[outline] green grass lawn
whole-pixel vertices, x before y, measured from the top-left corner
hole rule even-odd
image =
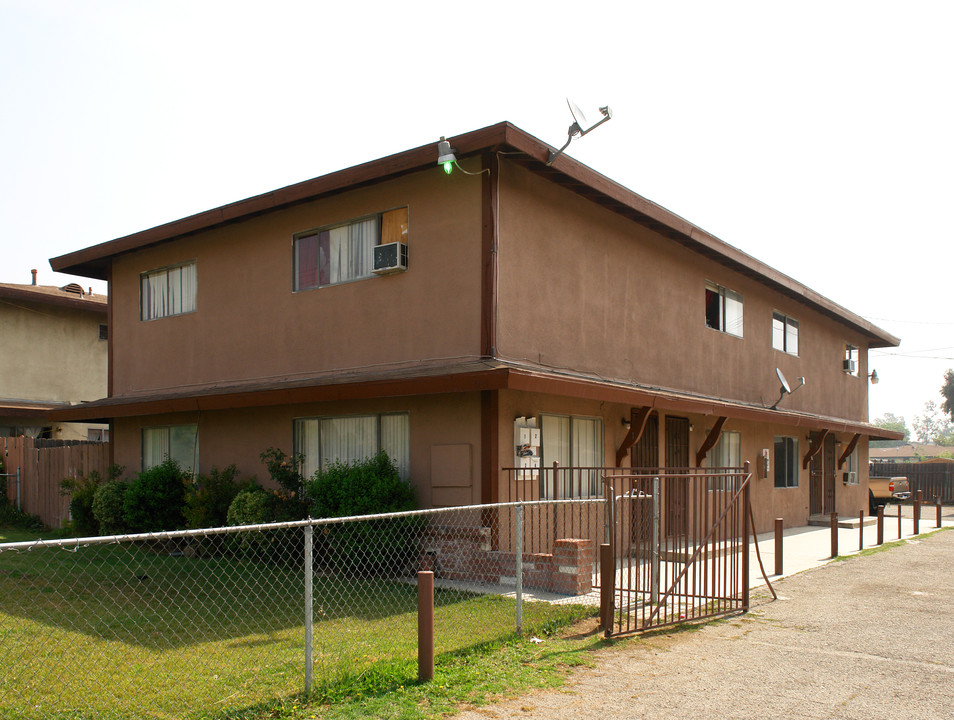
[[[193,555],[184,544],[164,543],[108,545],[1,552],[0,560],[0,717],[47,718],[132,717],[142,718],[273,717],[275,704],[298,703],[304,682],[303,570],[300,562],[286,563],[215,554]],[[314,701],[352,696],[357,692],[410,687],[416,684],[416,586],[408,581],[314,575]],[[473,654],[487,651],[513,635],[515,602],[504,597],[438,589],[435,594],[435,641],[439,673]],[[590,607],[524,603],[524,626],[527,633],[555,628],[594,613]],[[0,542],[36,539],[37,534],[0,530]]]

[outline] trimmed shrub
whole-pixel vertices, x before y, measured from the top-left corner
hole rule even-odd
[[[325,470],[317,472],[307,484],[312,517],[321,518],[340,517],[409,511],[416,508],[414,491],[408,482],[401,479],[396,467],[386,453],[380,451],[376,456],[353,463],[334,463]],[[420,531],[425,523],[419,517],[355,522],[329,526],[316,536],[320,556],[326,564],[340,570],[366,575],[392,576],[405,574],[417,559]]]
[[[116,480],[121,476],[126,468],[115,464],[108,467],[105,478],[96,470],[90,471],[87,475],[76,478],[66,478],[61,481],[61,494],[70,496],[69,510],[71,519],[68,526],[76,536],[92,536],[100,534],[100,527],[93,511],[93,503],[96,492],[104,483]]]
[[[182,529],[185,523],[184,510],[186,484],[189,476],[174,459],[167,458],[164,462],[139,474],[129,484],[124,500],[124,519],[129,529],[135,532],[146,532]]]
[[[228,510],[227,519],[229,525],[254,525],[275,522],[282,506],[282,499],[276,494],[259,487],[238,492]],[[279,552],[284,540],[284,532],[274,531],[250,531],[228,536],[231,544],[240,554],[263,559],[271,558]]]
[[[240,492],[258,487],[255,477],[238,481],[239,472],[234,464],[220,471],[214,466],[209,475],[199,475],[186,487],[184,515],[187,527],[196,529],[225,526],[228,522],[228,513],[231,505]]]
[[[127,527],[124,516],[124,501],[129,485],[118,480],[113,479],[102,484],[95,490],[91,508],[92,513],[100,534],[107,535],[121,534],[127,532]]]

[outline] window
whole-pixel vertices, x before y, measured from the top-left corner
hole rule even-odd
[[[304,456],[302,471],[304,477],[311,477],[317,470],[326,468],[332,462],[351,463],[374,456],[381,450],[387,453],[397,468],[402,479],[409,479],[409,415],[404,413],[346,416],[299,419],[295,421],[295,452]]]
[[[844,467],[844,471],[843,480],[846,485],[856,485],[860,484],[860,480],[858,470],[858,459],[857,461],[858,452],[856,448],[847,458]]]
[[[91,442],[109,442],[109,432],[108,428],[87,428],[87,440]]]
[[[195,260],[181,265],[150,271],[141,275],[141,317],[143,321],[192,312],[196,310],[196,289],[197,277]]]
[[[858,377],[859,373],[859,349],[851,344],[846,344],[845,349],[845,353],[843,365],[843,371],[847,374]]]
[[[799,329],[799,325],[798,321],[783,314],[778,312],[773,312],[773,330],[772,343],[774,349],[786,352],[793,355],[798,355],[799,351],[799,343],[798,339]]]
[[[797,438],[790,437],[776,436],[774,440],[775,452],[775,468],[774,472],[776,488],[798,487],[798,443]]]
[[[559,481],[558,493],[560,498],[579,497],[597,497],[601,494],[599,468],[603,463],[602,438],[602,419],[572,416],[541,415],[541,462],[543,467],[552,467],[553,462],[558,462],[560,467],[574,469],[558,473]],[[552,498],[555,494],[552,480],[543,490],[545,496]],[[545,473],[541,473],[542,478],[550,477]]]
[[[108,340],[108,324],[99,324],[99,340],[103,341]]]
[[[194,474],[198,469],[198,444],[197,425],[176,425],[178,426],[148,427],[142,429],[142,469],[146,470],[160,464],[168,458],[174,460],[185,470]]]
[[[340,224],[302,233],[296,236],[294,242],[294,290],[299,291],[372,277],[373,249],[377,244],[399,241],[406,242],[408,209],[404,207]]]
[[[708,458],[708,468],[736,468],[741,467],[741,434],[736,431],[722,431],[718,441],[709,453]],[[710,477],[708,482],[709,490],[733,490],[732,478]]]
[[[706,282],[706,326],[710,328],[728,333],[738,337],[743,337],[743,299],[740,294],[713,283]]]

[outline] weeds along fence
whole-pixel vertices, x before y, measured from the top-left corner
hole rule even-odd
[[[598,599],[588,594],[595,569],[591,538],[558,538],[551,554],[523,552],[522,537],[558,504],[580,508],[593,501],[579,500],[478,506],[386,515],[138,535],[0,544],[0,717],[37,718],[229,717],[251,708],[265,713],[275,702],[297,698],[308,688],[321,699],[373,677],[391,678],[396,685],[415,681],[417,669],[417,570],[435,572],[435,648],[437,668],[474,648],[510,637],[518,630],[537,633],[597,614]]]
[[[38,516],[44,525],[54,528],[62,527],[69,518],[69,498],[60,493],[61,482],[64,478],[84,476],[94,470],[104,475],[109,462],[109,444],[96,442],[46,440],[21,437],[0,437],[0,455],[3,459],[5,477],[0,476],[0,481],[6,480],[6,495],[12,505],[29,514]]]

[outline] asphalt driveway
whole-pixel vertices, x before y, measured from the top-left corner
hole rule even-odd
[[[954,718],[954,531],[949,530],[907,541],[899,547],[830,564],[772,582],[780,598],[773,602],[765,589],[754,591],[752,612],[694,630],[632,640],[599,654],[596,667],[576,674],[568,686],[558,691],[542,692],[461,714],[462,720],[486,720],[490,718],[710,718],[842,718],[871,720],[878,718]]]

